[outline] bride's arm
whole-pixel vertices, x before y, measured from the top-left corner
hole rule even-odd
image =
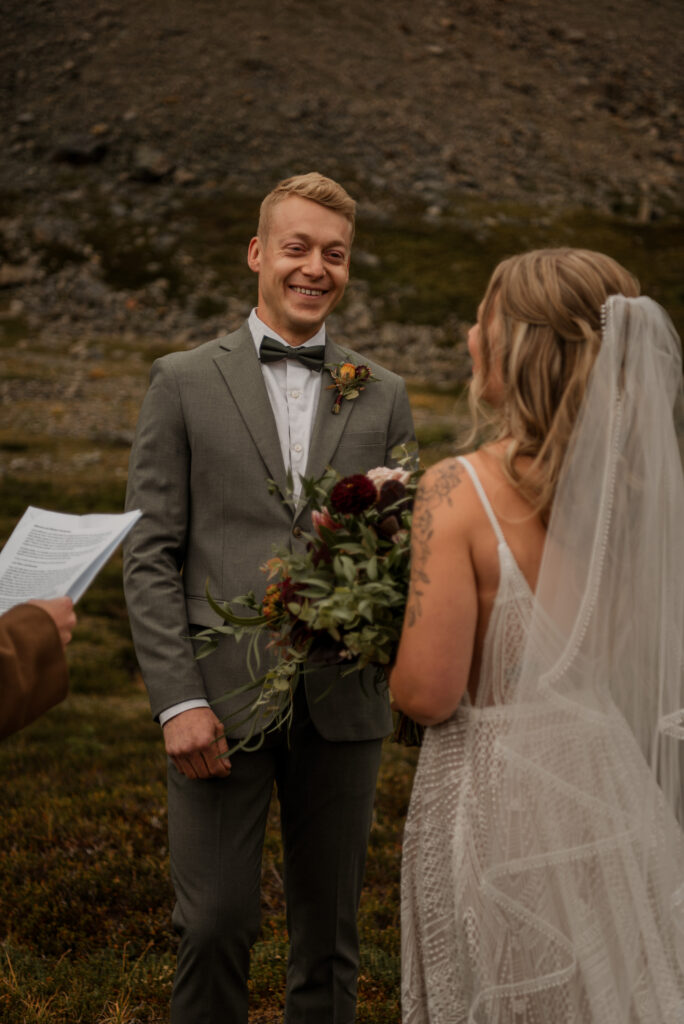
[[[396,706],[422,725],[434,725],[453,715],[466,689],[472,657],[478,610],[476,583],[467,535],[472,513],[472,488],[464,479],[467,473],[456,459],[447,459],[439,463],[426,472],[420,484],[414,508],[411,555],[411,579],[402,635],[395,665],[390,675],[390,690]]]

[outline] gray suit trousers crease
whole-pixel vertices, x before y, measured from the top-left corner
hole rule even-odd
[[[287,1024],[354,1024],[356,1000],[356,982],[359,964],[357,919],[382,741],[334,743],[323,739],[308,719],[302,690],[289,743],[286,735],[270,736],[259,751],[234,755],[232,775],[224,780],[190,781],[169,764],[169,815],[172,876],[177,897],[173,920],[181,941],[171,1011],[171,1024],[248,1024],[247,985],[251,946],[259,935],[262,853],[267,814],[274,781],[280,802],[288,933],[290,938],[285,1017]]]

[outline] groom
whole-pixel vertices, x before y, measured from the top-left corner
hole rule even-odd
[[[240,735],[229,717],[244,700],[229,693],[248,680],[245,645],[224,636],[217,651],[198,663],[189,636],[218,621],[206,601],[205,587],[221,602],[250,590],[262,595],[267,581],[258,569],[276,546],[296,546],[310,525],[310,511],[301,504],[294,513],[266,484],[272,478],[282,495],[287,489],[287,473],[319,477],[329,464],[345,476],[388,463],[393,447],[414,437],[405,387],[399,377],[364,359],[376,378],[355,400],[344,400],[335,416],[328,365],[362,359],[337,346],[325,332],[325,318],[343,296],[348,277],[356,205],[341,186],[315,172],[282,181],[263,201],[257,234],[248,245],[248,265],[258,276],[258,304],[240,329],[191,351],[170,354],[154,363],[131,455],[126,507],[144,511],[125,548],[125,589],[136,651],[169,757],[168,780],[170,863],[176,898],[173,920],[180,942],[171,1011],[172,1024],[247,1024],[247,984],[250,950],[259,933],[261,859],[268,808],[275,783],[280,804],[290,953],[287,975],[286,1020],[289,1024],[354,1024],[358,962],[357,917],[382,739],[392,728],[387,696],[332,668],[307,672],[296,693],[291,733],[270,732],[260,750],[230,755],[231,741]]]

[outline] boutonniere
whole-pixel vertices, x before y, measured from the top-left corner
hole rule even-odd
[[[355,400],[368,383],[379,380],[373,376],[369,367],[364,364],[356,365],[349,361],[336,364],[326,364],[326,368],[332,377],[333,383],[327,386],[327,390],[338,390],[332,409],[333,414],[339,414],[342,400]]]

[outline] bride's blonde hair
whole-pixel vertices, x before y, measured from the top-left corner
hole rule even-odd
[[[504,472],[515,487],[547,522],[563,458],[601,341],[601,308],[609,295],[620,294],[634,298],[640,291],[638,280],[613,259],[601,253],[581,249],[559,248],[531,251],[502,261],[493,272],[480,310],[481,364],[471,383],[470,400],[476,431],[485,421],[489,426],[489,440],[510,439],[503,460]],[[492,409],[483,404],[483,395],[496,362],[501,368],[502,398]],[[531,456],[532,462],[521,472],[518,459]]]

